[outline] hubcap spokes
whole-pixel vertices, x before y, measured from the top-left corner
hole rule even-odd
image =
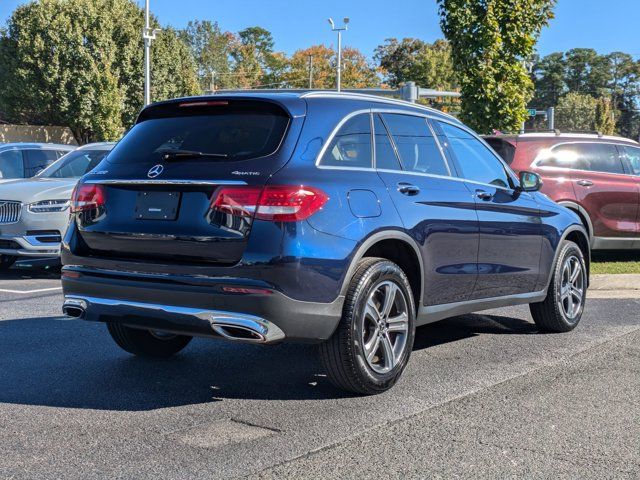
[[[362,321],[362,343],[367,363],[376,373],[386,373],[395,367],[400,360],[406,346],[409,324],[407,301],[403,292],[396,283],[389,281],[383,281],[372,291],[367,300]]]
[[[575,319],[580,313],[583,300],[584,286],[584,272],[580,261],[575,255],[567,258],[564,262],[562,269],[560,292],[560,300],[561,306],[567,318],[571,320]]]

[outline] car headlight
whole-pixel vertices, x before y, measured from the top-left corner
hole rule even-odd
[[[43,201],[35,202],[28,205],[28,211],[32,213],[45,213],[62,212],[68,209],[70,204],[69,200],[45,200]]]

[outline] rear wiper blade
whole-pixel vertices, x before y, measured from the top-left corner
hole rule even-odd
[[[169,150],[167,151],[161,152],[164,160],[167,161],[184,159],[199,158],[225,159],[229,157],[229,154],[217,153],[210,153],[197,151],[185,150]]]

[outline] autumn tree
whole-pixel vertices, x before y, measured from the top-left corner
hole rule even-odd
[[[289,60],[289,67],[284,77],[288,86],[296,88],[309,88],[309,56],[311,60],[312,87],[318,89],[333,89],[336,85],[336,56],[334,50],[324,45],[317,45],[296,51]],[[347,47],[342,50],[342,65],[341,84],[342,88],[366,88],[378,86],[380,82],[374,66],[370,64],[366,58],[358,49]]]
[[[8,120],[18,123],[30,123],[69,126],[79,143],[117,139],[125,128],[131,125],[143,103],[143,62],[140,35],[144,24],[143,11],[132,0],[43,0],[24,4],[15,9],[0,40],[0,85],[0,105]],[[198,88],[194,65],[188,48],[173,29],[163,29],[153,46],[152,55],[152,96],[154,100],[196,93]],[[160,27],[154,18],[153,27]]]
[[[461,118],[472,127],[482,132],[489,132],[493,129],[515,131],[528,117],[526,107],[533,94],[533,84],[522,61],[533,54],[534,47],[541,30],[553,16],[554,0],[531,0],[515,2],[511,0],[438,0],[442,31],[451,45],[453,63],[461,89],[462,97]]]

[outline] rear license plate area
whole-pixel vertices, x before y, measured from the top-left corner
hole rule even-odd
[[[134,215],[137,220],[176,220],[177,218],[180,201],[180,192],[168,192],[149,191],[145,192],[138,192],[137,195]]]

